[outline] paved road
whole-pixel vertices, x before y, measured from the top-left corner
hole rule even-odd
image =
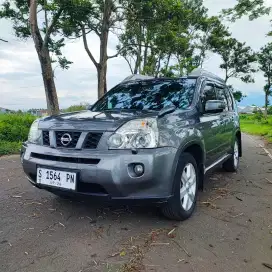
[[[272,264],[272,183],[272,161],[256,141],[244,135],[244,154],[238,174],[228,174],[219,170],[207,179],[204,192],[200,194],[196,214],[187,222],[177,223],[165,220],[155,208],[134,208],[93,206],[94,204],[63,200],[46,192],[35,189],[26,181],[17,156],[0,158],[0,271],[11,272],[15,271],[26,272],[49,272],[132,271],[199,271],[203,272],[222,271],[271,271],[262,264],[265,263]]]

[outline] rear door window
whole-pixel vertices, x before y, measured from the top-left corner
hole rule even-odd
[[[233,101],[232,97],[228,88],[225,88],[225,93],[227,97],[229,107],[229,111],[233,111],[234,109]]]
[[[212,100],[216,100],[217,98],[215,89],[214,85],[210,84],[208,85],[206,85],[203,91],[203,92],[201,100],[202,107],[203,111],[205,110],[205,106],[207,101]]]
[[[217,99],[223,101],[224,101],[226,106],[224,111],[228,111],[229,109],[228,100],[226,95],[224,89],[217,87],[216,86]]]

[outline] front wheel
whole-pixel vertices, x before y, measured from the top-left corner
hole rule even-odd
[[[188,219],[192,214],[195,208],[198,189],[199,175],[197,164],[194,158],[191,154],[187,153],[183,153],[180,158],[175,175],[174,186],[174,195],[173,199],[168,202],[162,209],[163,214],[168,218],[174,220],[182,221]]]
[[[231,157],[223,164],[223,168],[228,172],[236,172],[239,166],[239,143],[237,138],[236,137],[235,142],[233,148],[233,153]]]

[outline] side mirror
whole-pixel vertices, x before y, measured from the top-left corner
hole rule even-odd
[[[205,113],[216,113],[223,112],[224,108],[225,110],[226,105],[224,101],[218,100],[208,100],[205,105]]]
[[[87,111],[88,110],[92,110],[91,109],[93,105],[90,105],[86,106]]]

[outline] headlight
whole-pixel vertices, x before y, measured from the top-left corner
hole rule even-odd
[[[41,143],[42,137],[42,131],[38,129],[39,121],[40,120],[36,120],[36,122],[35,120],[31,126],[28,137],[28,141],[32,143],[39,144]]]
[[[143,148],[153,148],[157,147],[158,143],[158,131],[157,122],[155,118],[146,118],[142,119],[138,119],[130,121],[125,124],[120,128],[109,138],[108,143],[109,149],[120,149]]]

